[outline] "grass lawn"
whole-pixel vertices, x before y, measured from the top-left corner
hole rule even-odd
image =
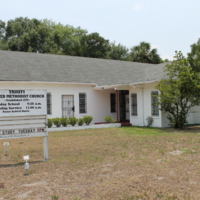
[[[177,200],[200,200],[200,127],[191,127],[183,131],[170,129],[162,129],[129,127],[123,128],[93,129],[73,131],[54,132],[49,133],[49,161],[43,163],[43,141],[42,137],[7,140],[1,140],[0,156],[0,200],[8,199],[29,200],[33,199],[44,200],[81,200],[85,199],[92,200],[105,200],[109,199],[118,200]],[[30,168],[28,176],[24,176],[24,162],[21,158],[25,155],[30,155]],[[3,143],[6,141],[10,142],[8,156],[4,156],[4,148]]]

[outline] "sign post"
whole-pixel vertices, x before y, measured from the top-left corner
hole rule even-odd
[[[44,160],[48,160],[48,142],[47,121],[47,117],[46,112],[47,114],[46,101],[46,90],[0,90],[0,139],[10,139],[17,138],[34,137],[43,136]]]
[[[49,137],[45,136],[43,138],[43,144],[44,156],[44,160],[47,161],[48,159],[48,138]]]

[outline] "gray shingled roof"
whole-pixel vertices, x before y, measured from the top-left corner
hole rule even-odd
[[[131,62],[102,59],[69,56],[61,55],[43,54],[31,53],[8,51],[4,51],[0,50],[0,81],[29,81],[50,82],[83,83],[95,83],[99,86],[122,85],[126,85],[134,83],[138,83],[151,81],[155,81],[162,78],[163,74],[163,68],[164,64],[154,65],[156,64],[150,64]]]

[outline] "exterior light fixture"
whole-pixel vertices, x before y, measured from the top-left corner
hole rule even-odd
[[[23,155],[23,160],[26,161],[25,165],[25,169],[26,171],[24,175],[27,176],[28,175],[28,171],[30,167],[28,162],[29,158],[30,160],[29,155],[25,155],[24,157]]]

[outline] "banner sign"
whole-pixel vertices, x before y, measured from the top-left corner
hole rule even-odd
[[[0,116],[15,116],[34,115],[46,115],[47,110],[46,107],[46,91],[44,90],[0,90]]]

